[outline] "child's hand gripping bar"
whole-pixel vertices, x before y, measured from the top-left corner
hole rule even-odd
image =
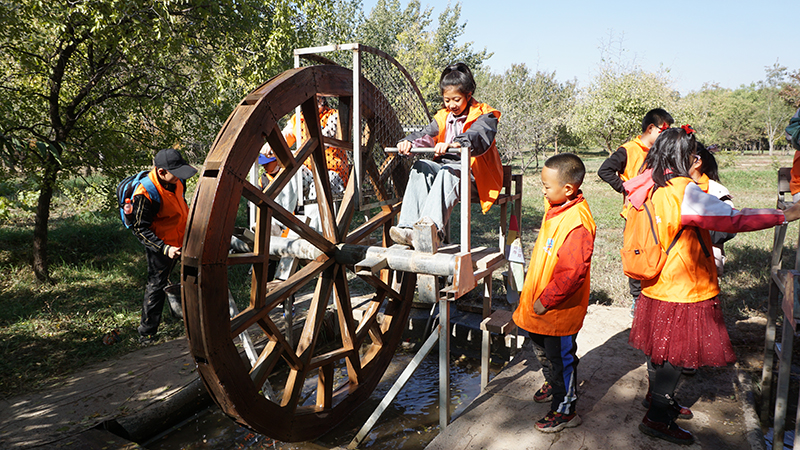
[[[421,154],[428,153],[435,153],[435,148],[431,147],[418,147],[410,149],[410,153],[417,153]],[[395,147],[388,147],[384,149],[386,154],[391,154],[398,153],[398,149]],[[457,154],[461,153],[462,148],[450,148],[446,153]]]

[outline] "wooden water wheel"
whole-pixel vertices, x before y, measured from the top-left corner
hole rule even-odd
[[[267,436],[286,441],[309,440],[324,434],[350,414],[372,392],[390,362],[404,330],[416,283],[416,275],[383,265],[372,270],[360,270],[357,263],[374,251],[385,251],[389,240],[387,231],[400,207],[384,189],[387,181],[402,192],[406,166],[376,160],[365,151],[360,177],[350,176],[343,199],[335,206],[326,172],[324,144],[352,150],[350,138],[324,138],[320,130],[315,94],[337,98],[343,128],[348,130],[353,100],[353,72],[340,66],[327,65],[288,70],[253,91],[237,106],[216,138],[202,171],[192,205],[182,259],[182,282],[185,323],[191,351],[206,387],[222,410],[235,421]],[[404,132],[383,94],[362,77],[360,99],[363,147],[393,146]],[[309,157],[312,162],[323,232],[317,232],[273,200]],[[284,282],[267,279],[270,249],[281,239],[269,236],[273,217],[296,233],[306,264]],[[288,297],[315,282],[313,297],[299,338],[289,337],[277,314]],[[238,210],[247,202],[257,205],[254,246],[251,253],[228,255]],[[228,314],[229,268],[242,265],[253,266],[248,306],[232,319]],[[247,180],[247,175],[266,138],[284,168],[264,190]],[[299,105],[311,136],[293,153],[280,132],[279,122]],[[353,220],[356,215],[355,179],[370,181],[379,204],[357,225]],[[363,314],[354,314],[348,280],[355,272],[372,290]],[[241,356],[237,336],[247,330],[257,335],[257,360],[253,365]],[[261,392],[265,381],[281,367],[289,369],[284,386],[275,386],[278,397],[272,401]],[[319,338],[325,315],[332,304],[339,336],[322,345]],[[372,247],[357,245],[370,236],[379,243]],[[284,245],[281,250],[291,255],[293,245]],[[383,138],[370,130],[384,129]]]

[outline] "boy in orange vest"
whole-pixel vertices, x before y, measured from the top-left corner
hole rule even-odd
[[[641,128],[642,134],[620,146],[612,155],[603,162],[597,172],[599,177],[608,184],[616,191],[626,196],[623,183],[638,175],[648,151],[662,131],[669,128],[674,122],[672,117],[665,109],[657,108],[647,112],[642,121]],[[641,292],[641,281],[629,277],[629,290],[632,297],[630,316],[634,316],[636,300]],[[623,207],[622,216],[625,217],[625,211]]]
[[[154,159],[154,167],[148,176],[155,186],[160,197],[160,201],[154,201],[143,185],[139,185],[133,193],[133,222],[129,228],[145,247],[148,266],[148,275],[143,304],[141,322],[138,328],[140,345],[148,345],[155,342],[157,329],[159,325],[166,295],[163,289],[167,286],[170,273],[181,255],[181,250],[188,217],[188,206],[184,198],[185,180],[195,175],[197,170],[186,162],[176,149],[165,149],[158,152]]]
[[[579,360],[576,355],[576,336],[582,325],[587,310],[590,288],[590,267],[596,228],[590,209],[580,189],[586,168],[578,156],[564,152],[546,160],[541,175],[546,211],[533,252],[521,294],[519,305],[513,315],[514,322],[521,328],[528,331],[538,358],[542,364],[546,381],[534,395],[534,401],[541,403],[550,402],[551,406],[547,415],[535,424],[537,430],[550,434],[582,423],[576,412],[576,370]]]

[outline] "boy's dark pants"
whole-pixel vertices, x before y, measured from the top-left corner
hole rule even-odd
[[[148,266],[148,277],[144,297],[142,313],[140,325],[137,330],[141,336],[152,335],[156,334],[160,322],[166,295],[163,289],[167,286],[170,273],[178,260],[170,258],[162,253],[146,248],[146,254]]]
[[[534,346],[535,354],[543,367],[543,371],[546,381],[550,383],[553,389],[552,394],[551,411],[559,412],[566,415],[574,413],[577,401],[576,386],[577,366],[580,360],[576,355],[577,348],[576,341],[577,334],[569,336],[550,336],[537,334],[528,332]]]

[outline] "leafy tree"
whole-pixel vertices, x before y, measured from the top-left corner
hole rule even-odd
[[[4,98],[0,112],[0,135],[5,136],[2,154],[5,169],[31,178],[38,187],[33,240],[33,268],[38,280],[50,281],[47,252],[48,223],[52,198],[61,172],[73,173],[79,168],[100,168],[113,175],[123,167],[148,163],[153,150],[171,145],[202,154],[236,100],[255,84],[292,65],[292,48],[309,43],[320,27],[330,22],[330,1],[290,0],[215,0],[176,2],[161,0],[78,0],[71,2],[43,2],[36,0],[0,0],[0,47],[4,56],[0,61],[0,90]]]
[[[501,111],[502,131],[497,137],[498,146],[504,159],[522,158],[523,169],[535,163],[538,167],[538,159],[546,147],[553,145],[557,148],[558,142],[569,120],[569,114],[576,97],[576,86],[574,82],[561,83],[556,80],[555,72],[546,73],[538,71],[532,74],[525,64],[513,64],[511,68],[502,74],[482,74],[481,81],[485,86],[483,99]]]
[[[670,87],[670,82],[665,73],[656,73],[646,72],[633,63],[625,63],[620,57],[608,57],[606,48],[598,72],[590,86],[580,93],[570,129],[585,140],[593,141],[603,146],[610,154],[622,143],[641,133],[641,120],[649,110],[660,107],[670,111],[675,106],[676,94]]]
[[[794,72],[788,75],[788,82],[783,87],[780,93],[781,98],[789,105],[793,108],[800,108],[800,68]]]
[[[758,83],[758,87],[759,98],[761,105],[759,117],[763,125],[763,131],[769,146],[769,155],[772,156],[776,141],[783,138],[784,134],[784,130],[789,120],[794,113],[794,109],[781,99],[781,94],[783,87],[787,84],[786,80],[787,76],[787,69],[777,63],[766,67],[766,78]]]

